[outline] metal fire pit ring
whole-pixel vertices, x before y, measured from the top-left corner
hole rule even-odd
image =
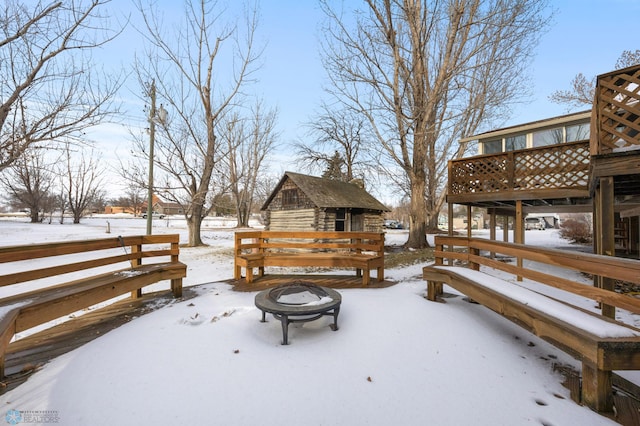
[[[305,282],[295,282],[290,284],[286,284],[270,289],[265,290],[257,294],[255,298],[255,306],[263,312],[261,322],[266,322],[266,313],[270,313],[281,322],[283,336],[282,345],[288,345],[288,325],[293,323],[314,321],[324,316],[333,316],[335,322],[330,326],[333,331],[339,330],[337,322],[341,303],[341,294],[332,289]]]

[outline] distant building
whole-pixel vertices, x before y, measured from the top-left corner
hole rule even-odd
[[[155,195],[153,197],[153,202],[152,211],[164,215],[184,215],[184,208],[178,203],[173,203],[165,202]],[[137,211],[135,211],[134,207],[124,206],[105,206],[105,214],[114,214],[123,213],[137,215],[137,214],[141,215],[147,212],[147,202],[146,200],[140,204]]]

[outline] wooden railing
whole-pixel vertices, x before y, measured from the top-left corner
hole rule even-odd
[[[546,190],[553,189],[573,189],[588,190],[589,180],[589,141],[580,141],[527,149],[453,160],[449,161],[449,195],[479,194],[497,192]]]
[[[598,76],[592,115],[591,144],[591,154],[594,155],[640,149],[640,65],[631,67]]]
[[[557,275],[543,272],[551,267],[564,269],[607,278],[636,285],[640,284],[640,264],[637,260],[563,250],[477,238],[442,236],[435,236],[435,264],[440,266],[446,263],[458,262],[474,270],[480,270],[480,266],[489,267],[566,291],[576,293],[600,303],[604,314],[615,318],[615,312],[609,308],[614,306],[640,314],[640,300],[632,296],[617,293],[611,289],[603,289],[572,281]],[[519,258],[529,262],[521,265],[498,260],[500,256],[514,259]],[[499,257],[485,256],[490,253]]]

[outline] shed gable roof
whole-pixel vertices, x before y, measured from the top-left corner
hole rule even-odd
[[[370,194],[356,184],[312,176],[291,172],[286,172],[261,209],[266,210],[275,196],[280,190],[287,178],[291,179],[302,192],[319,208],[359,208],[382,211],[391,211]]]

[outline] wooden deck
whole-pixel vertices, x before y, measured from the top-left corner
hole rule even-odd
[[[296,275],[270,274],[262,277],[254,277],[254,281],[248,284],[244,278],[237,280],[230,280],[226,282],[233,285],[234,290],[242,292],[260,291],[280,285],[290,283],[297,281],[302,281],[318,285],[335,289],[366,288],[384,288],[392,286],[397,283],[385,280],[381,282],[373,279],[369,285],[363,287],[362,278],[354,275],[310,275],[306,274]]]
[[[176,300],[169,289],[165,291],[145,294],[137,299],[125,299],[108,306],[87,313],[58,325],[13,342],[9,346],[6,354],[5,365],[5,371],[6,377],[0,383],[0,394],[12,389],[22,383],[42,365],[58,356],[71,351],[130,321],[135,318],[157,309]],[[184,288],[182,300],[186,300],[195,296],[196,292],[189,288]]]
[[[125,299],[106,307],[89,312],[71,320],[21,339],[9,345],[6,357],[6,377],[0,384],[0,394],[17,387],[42,365],[58,356],[71,351],[138,317],[175,301],[170,290],[145,294],[140,299]],[[233,286],[234,290],[243,292],[258,291],[299,280],[337,289],[362,288],[362,279],[355,276],[313,275],[267,275],[249,284],[243,279],[225,281]],[[182,300],[187,300],[195,296],[197,286],[184,287]],[[374,280],[367,288],[386,288],[396,283],[389,281],[378,282]]]

